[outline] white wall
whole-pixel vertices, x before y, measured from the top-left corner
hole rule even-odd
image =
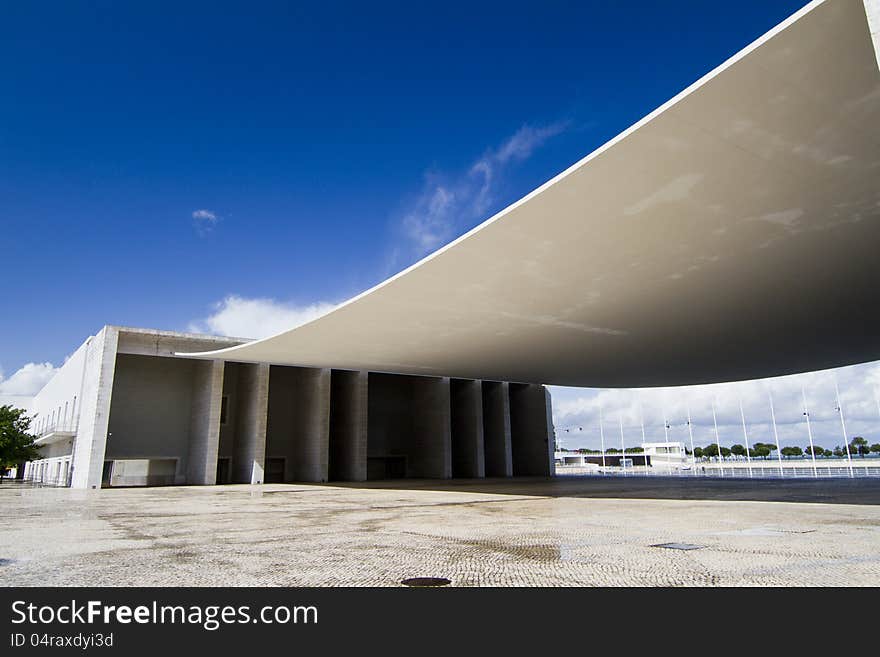
[[[38,434],[53,426],[70,430],[76,427],[82,397],[81,392],[86,357],[92,337],[89,337],[66,361],[58,370],[53,378],[38,392],[30,406],[30,414],[36,416],[31,429]]]

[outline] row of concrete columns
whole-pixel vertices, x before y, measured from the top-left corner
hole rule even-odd
[[[370,377],[367,372],[239,364],[236,432],[231,480],[238,483],[263,483],[267,452],[267,425],[271,436],[272,454],[285,458],[284,480],[309,482],[338,481],[364,481],[367,477]],[[411,405],[412,421],[406,476],[430,478],[473,478],[552,474],[552,431],[548,395],[544,386],[446,378],[408,377],[412,387]],[[215,484],[223,363],[202,363],[195,381],[192,433],[190,440],[188,483]]]

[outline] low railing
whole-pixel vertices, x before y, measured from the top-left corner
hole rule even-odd
[[[78,423],[75,421],[63,421],[54,423],[43,428],[37,428],[36,435],[41,438],[53,433],[58,433],[62,432],[67,433],[76,433]]]

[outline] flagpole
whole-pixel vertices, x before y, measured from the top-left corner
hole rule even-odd
[[[691,451],[694,474],[696,475],[696,468],[695,451],[693,439],[693,435],[689,405],[689,401],[686,402],[687,422],[690,440],[691,447]]]
[[[603,422],[602,407],[600,403],[599,408],[599,413],[600,435],[602,455],[602,471],[603,477],[606,473],[606,463],[605,450],[604,431]]]
[[[742,399],[740,396],[739,403],[740,407],[743,431],[745,443],[746,452],[748,467],[750,478],[753,476],[750,457],[750,451],[745,419],[742,401]]]
[[[712,402],[712,406],[713,422],[715,431],[716,439],[716,445],[718,449],[718,454],[720,469],[720,474],[723,478],[724,474],[723,463],[723,458],[721,452],[720,438],[718,430],[716,412],[715,403],[715,399],[713,395]]]
[[[772,395],[772,391],[768,390],[772,423],[777,449],[777,455],[780,477],[784,477],[779,440]]]
[[[814,477],[817,477],[817,471],[815,457],[815,452],[809,413],[806,400],[804,387],[802,385],[802,395],[804,411],[804,415],[806,419],[807,428],[808,432]]]
[[[624,461],[625,457],[624,435],[623,432],[622,416],[619,414],[619,421],[621,444],[621,454],[622,454],[620,463],[623,470],[624,475],[626,475],[626,470]]]
[[[646,442],[646,438],[644,421],[643,408],[641,394],[637,393],[639,403],[640,425],[641,427],[643,454],[644,455],[644,445]],[[649,474],[647,462],[647,456],[644,456],[643,457],[645,461],[644,464],[646,477]]]
[[[854,476],[851,455],[849,444],[847,440],[847,435],[843,411],[840,399],[837,377],[835,375],[834,379],[837,404],[837,409],[840,417],[844,443],[846,449],[848,465],[851,479]]]
[[[667,458],[667,462],[671,469],[671,461],[669,447],[669,441],[668,430],[669,428],[668,421],[664,410],[663,418],[664,426],[665,443]]]

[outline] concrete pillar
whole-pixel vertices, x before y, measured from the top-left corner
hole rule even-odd
[[[412,377],[413,394],[412,396],[413,432],[408,463],[408,476],[417,477],[446,479],[451,477],[452,468],[451,457],[451,427],[450,384],[449,378]]]
[[[485,476],[485,464],[482,393],[481,380],[451,379],[450,384],[451,408],[452,472],[452,477],[481,478]]]
[[[329,480],[346,481],[365,481],[367,477],[368,398],[368,372],[333,370],[331,374],[329,460]]]
[[[269,364],[239,364],[238,368],[236,424],[232,463],[233,474],[232,478],[235,483],[263,483],[264,476],[268,398]]]
[[[188,448],[186,480],[188,484],[203,485],[212,485],[216,483],[217,462],[219,445],[220,421],[224,371],[224,362],[219,360],[212,361],[196,361],[194,365],[190,431]]]
[[[513,476],[509,395],[509,383],[503,382],[482,381],[483,421],[485,461],[485,475],[491,477],[508,477]]]
[[[327,369],[295,368],[295,383],[293,397],[287,401],[292,405],[293,419],[291,450],[291,459],[286,462],[286,480],[312,482],[325,482],[328,478],[328,455],[329,439],[331,371]]]
[[[101,487],[103,466],[105,456],[118,341],[118,332],[115,327],[105,326],[97,335],[90,338],[85,359],[83,374],[79,420],[74,448],[71,488],[96,489]]]
[[[880,69],[880,0],[864,0],[864,5],[869,29],[874,47],[875,55],[878,65]]]
[[[535,384],[520,384],[510,383],[509,388],[511,439],[513,470],[514,476],[549,476],[554,473],[553,446],[553,429],[549,393],[544,386]]]

